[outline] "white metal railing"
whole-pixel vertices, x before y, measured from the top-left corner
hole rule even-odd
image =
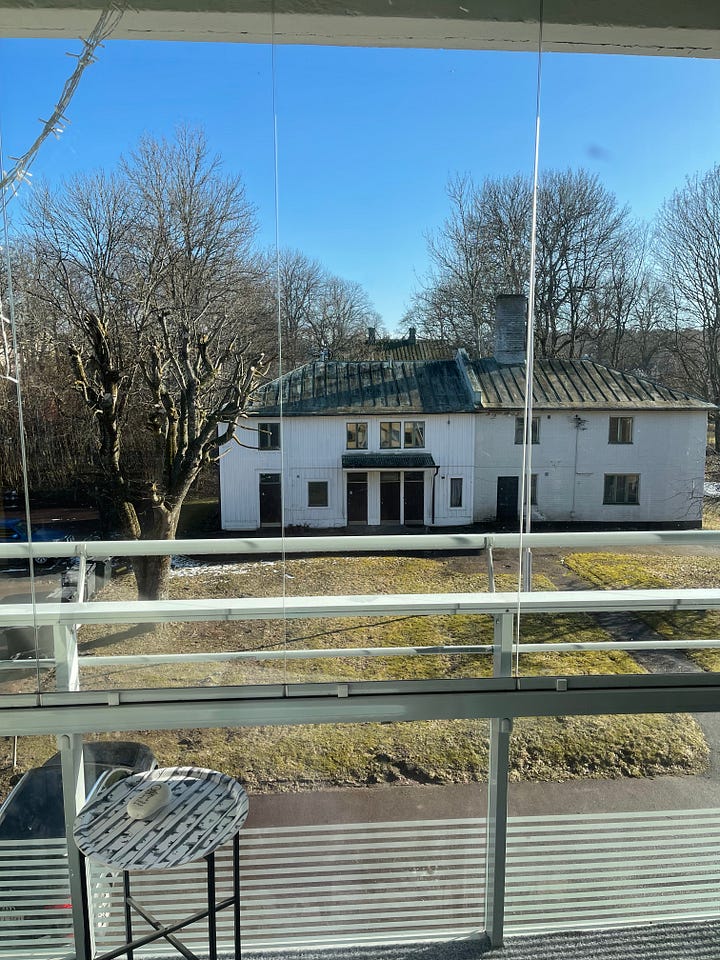
[[[523,534],[515,533],[284,537],[262,538],[221,538],[168,540],[121,540],[0,544],[0,558],[71,558],[104,559],[115,556],[127,557],[172,555],[273,555],[290,554],[443,551],[502,549],[517,550],[522,545],[536,549],[562,547],[581,550],[623,546],[658,546],[699,545],[720,547],[720,531],[704,530],[671,531],[658,530],[654,531],[568,532]]]

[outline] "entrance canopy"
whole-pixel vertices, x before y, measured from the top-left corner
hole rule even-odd
[[[427,453],[389,453],[347,454],[342,456],[342,469],[361,470],[370,470],[387,469],[391,470],[432,468],[436,466],[431,454]]]

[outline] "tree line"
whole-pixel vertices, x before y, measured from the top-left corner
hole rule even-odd
[[[662,205],[653,223],[638,222],[597,177],[583,170],[548,171],[540,179],[537,198],[535,316],[535,356],[547,358],[586,358],[683,389],[717,404],[720,400],[720,163],[707,172],[690,178]],[[471,347],[480,355],[492,354],[495,298],[501,293],[529,294],[532,188],[529,178],[518,175],[483,180],[478,186],[469,176],[455,176],[448,184],[449,213],[442,226],[428,237],[429,271],[415,294],[403,324],[452,345]],[[715,418],[716,449],[720,449],[720,419]]]
[[[379,319],[364,291],[356,284],[336,276],[299,251],[283,251],[276,257],[258,251],[256,212],[239,177],[227,175],[200,132],[184,128],[172,142],[147,136],[113,171],[73,177],[58,188],[35,187],[24,210],[24,224],[10,254],[18,351],[4,321],[2,349],[0,477],[6,489],[23,485],[18,439],[18,414],[13,377],[20,375],[31,489],[82,487],[99,507],[105,533],[115,532],[132,539],[173,539],[183,501],[203,469],[218,461],[220,445],[232,438],[254,388],[277,371],[280,357],[286,369],[315,356],[352,348]],[[149,558],[134,565],[140,596],[157,597],[166,593],[169,558]]]
[[[10,253],[17,342],[4,321],[0,357],[0,479],[6,488],[22,486],[14,376],[21,376],[30,489],[79,488],[99,506],[104,529],[129,538],[168,539],[175,537],[181,505],[202,471],[217,462],[221,445],[232,438],[255,388],[267,378],[313,358],[361,356],[369,325],[382,334],[381,320],[364,290],[297,250],[266,253],[258,249],[256,212],[239,177],[227,174],[200,131],[185,128],[171,141],[146,136],[113,170],[75,176],[56,188],[34,187]],[[638,224],[597,178],[580,169],[547,173],[540,184],[537,225],[536,356],[587,357],[687,388],[715,402],[720,401],[720,166],[689,181],[664,204],[653,226]],[[522,176],[488,179],[478,186],[468,177],[456,177],[448,183],[449,214],[441,229],[427,239],[432,268],[414,297],[404,323],[427,337],[491,354],[495,297],[501,293],[528,293],[531,186]],[[163,597],[167,586],[168,558],[147,558],[134,566],[140,596]]]

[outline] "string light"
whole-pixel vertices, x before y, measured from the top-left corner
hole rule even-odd
[[[96,62],[95,52],[115,30],[128,6],[122,0],[110,4],[101,14],[94,28],[87,38],[81,40],[83,47],[82,52],[78,54],[68,52],[67,55],[78,60],[75,68],[66,82],[56,105],[48,119],[39,121],[43,126],[39,135],[27,151],[20,158],[12,158],[16,164],[7,172],[3,171],[0,181],[0,190],[3,204],[16,195],[22,183],[29,183],[31,175],[29,169],[43,143],[52,133],[58,140],[70,121],[64,114],[71,101],[86,67]]]

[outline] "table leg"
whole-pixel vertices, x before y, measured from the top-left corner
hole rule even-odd
[[[82,852],[78,850],[79,857],[80,879],[82,919],[83,923],[84,956],[90,958],[92,955],[92,942],[90,929],[87,872],[86,858]]]
[[[240,887],[239,870],[240,866],[239,849],[239,834],[236,833],[233,840],[233,890],[234,934],[235,954],[236,960],[241,960],[241,927],[240,904]]]
[[[132,933],[131,899],[130,890],[129,871],[123,871],[123,896],[125,916],[125,932],[126,944],[130,944],[133,938]],[[131,947],[126,952],[128,960],[133,960],[134,953]]]
[[[217,934],[216,913],[217,909],[216,898],[215,869],[215,858],[214,853],[210,853],[207,857],[207,879],[208,913],[209,953],[210,960],[217,960]]]

